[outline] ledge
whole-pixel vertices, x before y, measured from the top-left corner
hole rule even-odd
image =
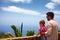
[[[40,36],[39,35],[37,36],[31,36],[19,37],[10,38],[0,39],[1,40],[40,40]],[[58,40],[60,40],[60,31],[58,34]]]
[[[30,36],[20,37],[8,38],[0,39],[1,40],[35,40],[39,39],[39,35],[37,36]]]

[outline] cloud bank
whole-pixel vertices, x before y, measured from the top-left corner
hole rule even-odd
[[[8,1],[19,3],[19,2],[26,3],[31,3],[32,0],[10,0]]]
[[[9,6],[7,7],[2,7],[1,9],[5,11],[12,12],[20,13],[32,15],[39,15],[41,13],[39,12],[38,12],[31,10],[24,9],[19,7],[13,6]]]

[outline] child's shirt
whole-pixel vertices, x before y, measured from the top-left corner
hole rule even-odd
[[[41,26],[39,30],[39,31],[41,35],[41,37],[46,37],[44,33],[43,35],[42,32],[46,32],[47,30],[48,29],[44,26]]]

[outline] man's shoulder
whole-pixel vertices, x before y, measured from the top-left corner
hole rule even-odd
[[[54,25],[59,25],[55,22],[57,21],[51,20],[47,23]]]
[[[57,22],[53,20],[49,20],[51,21],[48,21],[48,23],[55,23]]]

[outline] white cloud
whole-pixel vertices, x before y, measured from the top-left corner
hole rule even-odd
[[[60,0],[50,0],[53,2],[60,4]]]
[[[32,0],[9,0],[12,2],[16,2],[16,3],[20,2],[25,3],[31,3]]]
[[[22,9],[24,8],[19,8],[15,6],[10,6],[6,7],[3,7],[1,8],[2,10],[11,12],[22,13],[32,15],[39,15],[40,13],[32,10]]]
[[[60,4],[60,0],[50,0],[52,1],[48,3],[44,6],[50,9],[54,9],[56,5],[57,7],[57,4]]]
[[[54,5],[56,4],[51,2],[49,3],[48,3],[44,6],[47,7],[49,9],[54,9],[56,5]]]

